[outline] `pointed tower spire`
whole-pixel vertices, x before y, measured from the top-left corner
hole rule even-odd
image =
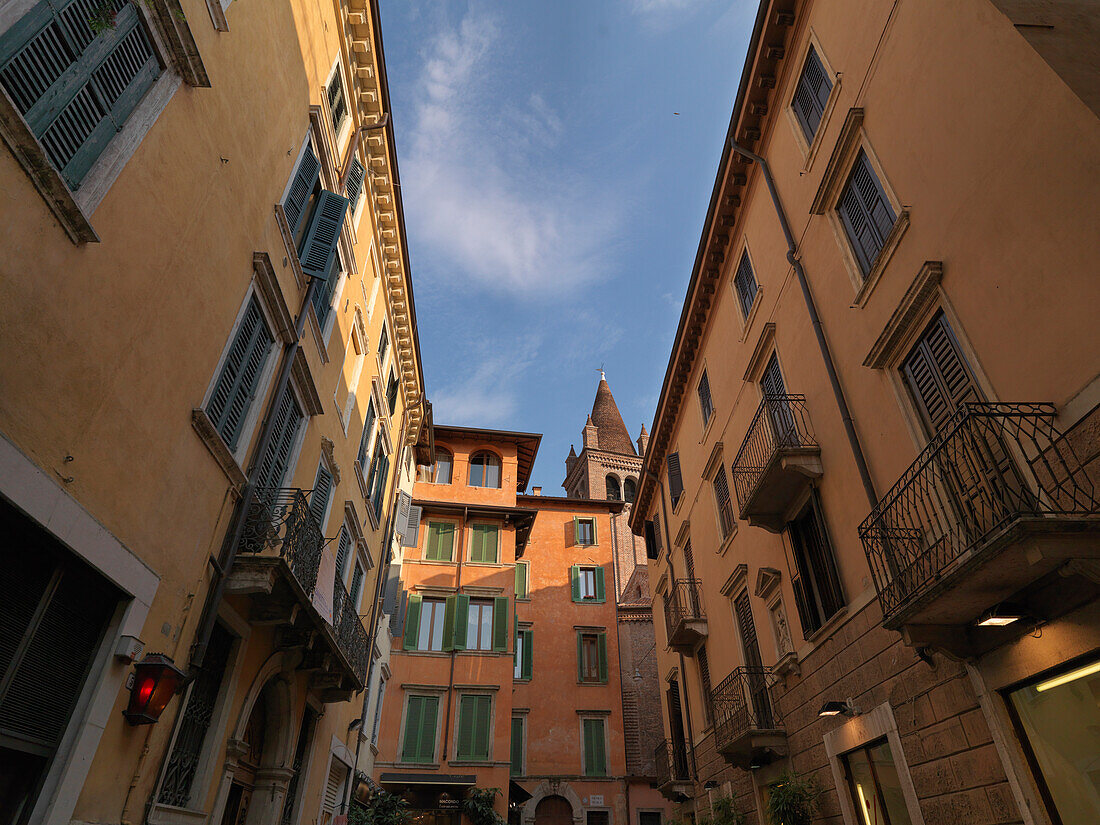
[[[650,438],[648,431],[643,423],[641,426],[641,430],[637,440],[638,448],[638,454],[644,457]]]
[[[599,449],[624,454],[635,455],[635,448],[612,394],[602,368],[601,377],[589,420],[595,425],[597,436],[597,445]]]

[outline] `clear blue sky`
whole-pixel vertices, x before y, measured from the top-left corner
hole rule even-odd
[[[601,363],[632,438],[651,423],[716,171],[756,8],[757,0],[474,0],[381,0],[382,22],[426,385],[437,423],[542,432],[544,437],[531,482],[559,495],[569,445],[576,444],[594,397]]]

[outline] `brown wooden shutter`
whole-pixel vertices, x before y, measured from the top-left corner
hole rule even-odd
[[[683,485],[680,462],[678,452],[671,452],[666,459],[669,483],[669,495],[674,508],[683,492]]]
[[[762,660],[748,592],[743,590],[734,600],[734,605],[745,654],[745,664],[750,667],[758,667],[762,665]]]
[[[958,347],[955,337],[941,310],[933,319],[902,364],[902,374],[931,436],[947,421],[961,402],[980,400],[972,374]]]

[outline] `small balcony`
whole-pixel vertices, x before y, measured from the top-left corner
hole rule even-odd
[[[1100,505],[1097,488],[1070,444],[1054,426],[1055,407],[1044,403],[969,403],[961,406],[863,522],[858,530],[872,571],[887,629],[901,630],[911,645],[936,648],[963,657],[978,655],[1032,627],[1035,622],[1004,620],[1011,612],[1036,619],[1054,619],[1097,595],[1089,574],[1100,557]],[[993,609],[1000,611],[1000,619],[991,618]]]
[[[657,745],[654,753],[657,787],[660,793],[669,800],[680,802],[693,797],[693,783],[690,776],[686,743],[682,741],[677,742],[666,740]]]
[[[326,541],[310,509],[307,493],[299,489],[255,488],[249,504],[235,562],[227,582],[227,594],[250,597],[250,623],[277,627],[276,644],[279,649],[301,653],[300,669],[311,670],[314,685],[326,701],[343,701],[364,687],[369,663],[370,640],[351,598],[341,582],[332,583],[332,622],[315,605],[319,569]]]
[[[673,581],[668,592],[664,596],[664,607],[668,645],[676,651],[691,654],[699,643],[708,636],[707,621],[703,606],[701,591],[701,581],[697,579],[679,579]]]
[[[766,395],[757,411],[732,466],[732,478],[739,506],[739,517],[753,525],[778,533],[785,528],[789,509],[814,479],[822,475],[820,451],[811,427],[804,395]]]
[[[716,748],[731,765],[744,769],[763,766],[787,755],[787,738],[771,695],[771,687],[776,682],[772,669],[768,667],[738,667],[713,689],[714,729]]]

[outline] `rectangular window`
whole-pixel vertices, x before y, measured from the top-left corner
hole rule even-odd
[[[419,623],[419,629],[416,649],[423,651],[442,651],[444,646],[444,637],[445,599],[425,598],[420,602]]]
[[[388,381],[386,392],[387,406],[389,415],[393,415],[395,411],[397,401],[399,384],[395,372],[391,370]]]
[[[533,668],[533,630],[529,628],[519,628],[516,632],[515,640],[514,667],[514,678],[518,680],[528,680],[532,678]]]
[[[0,81],[54,167],[70,189],[77,192],[90,169],[163,71],[134,2],[93,3],[88,0],[41,0],[0,37]]]
[[[362,586],[365,574],[364,568],[357,559],[354,569],[349,594],[350,603],[358,610],[360,606],[360,600],[362,592]]]
[[[511,742],[510,753],[511,759],[510,776],[524,776],[525,730],[525,717],[517,716],[511,719]]]
[[[861,821],[866,825],[912,825],[896,766],[887,740],[884,739],[842,755],[840,759],[854,809],[860,812]]]
[[[704,427],[707,425],[713,412],[713,406],[707,373],[705,369],[702,372],[697,388],[697,392],[700,404]]]
[[[340,66],[338,65],[327,88],[327,96],[332,124],[335,136],[339,136],[341,127],[348,114],[341,73]]]
[[[206,408],[207,414],[216,429],[231,450],[235,450],[238,445],[245,419],[258,390],[262,372],[274,345],[274,337],[269,329],[257,297],[252,295],[226,355]]]
[[[747,250],[743,250],[734,279],[734,284],[743,318],[747,320],[754,304],[758,290],[758,286]]]
[[[718,514],[721,532],[723,539],[727,538],[733,530],[736,523],[734,518],[726,474],[723,465],[719,465],[718,469],[712,481]]]
[[[376,442],[374,456],[371,463],[370,472],[367,483],[369,500],[376,518],[381,519],[383,504],[383,499],[389,467],[389,457],[385,450],[381,437]]]
[[[464,760],[488,760],[490,756],[491,722],[491,695],[461,695],[459,703],[458,718],[456,728],[456,758]]]
[[[318,527],[323,533],[330,503],[333,483],[333,477],[322,457],[318,467],[313,488],[310,494],[309,503],[309,509]]]
[[[384,706],[384,702],[387,680],[381,679],[379,685],[379,692],[377,697],[371,736],[371,743],[376,746],[377,745],[382,711]]]
[[[583,740],[584,770],[584,776],[607,776],[607,769],[605,731],[605,724],[604,719],[582,719]]]
[[[360,465],[360,469],[364,472],[368,471],[368,465],[367,458],[370,447],[371,439],[373,435],[376,413],[373,399],[368,400],[367,409],[364,422],[364,427],[361,438],[357,459]]]
[[[350,166],[345,184],[345,194],[349,200],[351,212],[354,215],[360,199],[362,195],[365,176],[365,168],[357,156],[353,156],[350,162]]]
[[[610,825],[610,816],[609,811],[603,810],[588,810],[586,813],[586,825]]]
[[[437,735],[437,725],[439,696],[410,695],[407,700],[406,715],[402,753],[402,761],[416,763],[431,763],[435,761],[435,747]]]
[[[439,561],[451,561],[453,557],[453,548],[455,525],[451,523],[441,522],[430,522],[428,526],[425,554],[425,559]]]
[[[661,813],[658,811],[641,811],[639,814],[639,825],[662,825],[661,820]]]
[[[580,568],[580,577],[581,599],[595,599],[595,584],[596,572],[594,568]]]
[[[587,517],[574,517],[574,539],[576,545],[585,546],[596,545],[596,525],[595,518]]]
[[[490,600],[471,599],[469,604],[466,633],[466,650],[493,650],[493,630],[494,602]]]
[[[865,151],[861,151],[855,162],[838,202],[837,209],[863,274],[868,275],[894,224],[896,216]]]
[[[468,562],[494,563],[498,562],[499,526],[476,524],[471,527],[471,543]]]
[[[530,598],[529,589],[529,563],[525,562],[517,562],[515,568],[515,595],[516,599],[526,599]]]
[[[380,334],[379,344],[377,352],[379,364],[384,366],[389,344],[388,334],[384,322]]]
[[[280,486],[287,472],[300,428],[305,420],[292,387],[287,383],[274,409],[274,418],[273,429],[267,450],[258,463],[255,475],[256,488],[276,488]]]
[[[605,683],[608,679],[607,644],[606,632],[578,632],[578,678],[580,682],[593,683]]]
[[[574,565],[571,569],[572,601],[577,602],[594,602],[601,603],[605,601],[605,576],[603,567],[597,567]]]
[[[677,452],[672,452],[667,456],[666,460],[668,479],[669,495],[674,510],[683,492],[683,484],[680,460]]]
[[[810,45],[791,105],[802,129],[807,142],[812,144],[833,86],[833,85],[814,47]]]
[[[805,635],[809,636],[845,605],[834,558],[817,497],[815,492],[798,517],[786,525],[794,553],[798,577],[792,581],[797,606]]]

